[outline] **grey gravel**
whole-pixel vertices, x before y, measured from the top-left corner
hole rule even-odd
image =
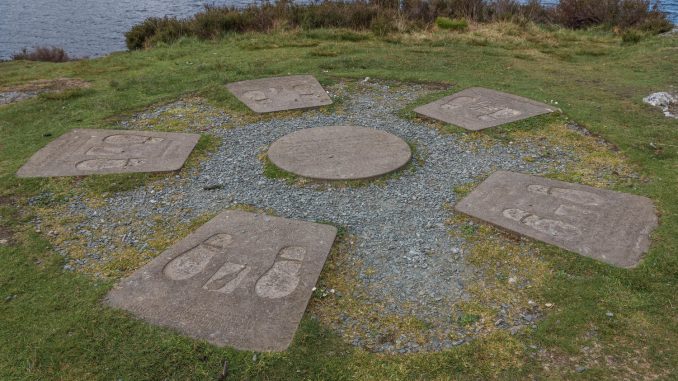
[[[5,92],[0,92],[0,105],[4,105],[32,98],[37,96],[40,92],[32,91],[9,91]]]
[[[455,187],[478,181],[496,170],[508,170],[534,174],[562,170],[571,158],[571,152],[552,152],[547,157],[540,155],[540,146],[497,144],[492,146],[470,145],[449,134],[443,134],[425,123],[403,119],[396,115],[400,109],[430,91],[420,85],[392,86],[382,83],[362,82],[351,93],[341,84],[329,88],[332,97],[346,99],[343,112],[332,114],[312,110],[293,117],[271,119],[227,129],[219,128],[228,121],[228,117],[210,122],[213,128],[205,129],[222,139],[223,144],[193,172],[182,172],[183,176],[171,176],[132,191],[112,195],[103,207],[89,208],[80,196],[69,200],[69,212],[85,219],[69,227],[87,239],[87,259],[69,260],[64,269],[76,269],[92,261],[109,261],[119,248],[113,242],[116,227],[129,227],[122,237],[123,244],[147,251],[149,258],[157,254],[150,249],[148,241],[153,235],[156,223],[151,217],[159,215],[185,223],[205,214],[218,212],[235,204],[246,204],[262,209],[269,209],[284,217],[342,225],[357,238],[356,251],[350,254],[357,265],[358,281],[367,305],[384,305],[388,314],[405,317],[412,315],[427,323],[430,331],[426,345],[418,345],[412,338],[402,337],[393,342],[374,344],[374,338],[355,336],[351,342],[357,346],[369,346],[371,350],[403,353],[440,350],[462,344],[466,341],[450,339],[451,306],[457,301],[468,298],[464,285],[479,272],[465,265],[462,239],[451,236],[444,222],[453,215],[447,206],[456,203]],[[415,161],[412,169],[394,178],[360,187],[341,187],[313,184],[291,185],[282,180],[263,177],[263,164],[258,156],[275,140],[295,130],[332,125],[353,125],[381,129],[397,135],[414,144],[424,160],[423,164]],[[364,323],[349,316],[342,316],[337,330],[342,334]],[[532,322],[537,316],[525,315],[523,321],[510,322],[503,320],[496,324],[515,333],[524,322]],[[157,110],[136,117],[141,118],[157,115]],[[123,127],[132,127],[133,123],[122,123]],[[67,247],[60,250],[68,258]]]

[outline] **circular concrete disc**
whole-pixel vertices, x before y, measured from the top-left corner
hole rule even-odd
[[[348,126],[333,126],[305,129],[287,135],[274,142],[268,150],[268,156],[272,163],[284,170],[308,178],[324,180],[354,180],[372,178],[392,172],[404,166],[411,159],[411,150],[407,143],[400,138],[390,133],[370,128],[364,128]]]

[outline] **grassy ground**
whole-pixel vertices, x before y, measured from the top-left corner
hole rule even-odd
[[[218,379],[226,360],[231,379],[508,379],[536,378],[559,379],[674,379],[678,377],[678,315],[675,291],[678,281],[678,124],[640,101],[649,92],[678,89],[678,38],[655,37],[630,45],[605,32],[575,32],[493,23],[462,34],[443,32],[390,36],[379,39],[369,34],[328,30],[270,35],[239,35],[215,43],[184,40],[175,45],[144,52],[114,54],[100,59],[57,64],[26,62],[0,63],[0,87],[10,87],[34,80],[69,77],[91,81],[90,88],[43,95],[35,99],[0,108],[0,238],[8,241],[0,247],[0,379],[104,379],[109,380]],[[532,243],[545,263],[533,266],[548,275],[530,292],[536,300],[554,303],[535,329],[513,336],[501,331],[443,353],[400,356],[374,355],[347,345],[319,320],[307,313],[290,350],[277,354],[257,354],[218,348],[140,322],[99,304],[112,282],[62,270],[63,260],[53,252],[44,232],[36,232],[31,223],[31,209],[25,207],[27,198],[48,190],[57,195],[56,206],[76,190],[96,194],[125,190],[170,174],[113,176],[48,180],[18,180],[13,174],[36,150],[71,128],[104,128],[151,105],[199,95],[238,118],[273,118],[252,115],[222,86],[229,81],[292,73],[311,73],[326,85],[347,77],[455,84],[457,89],[482,85],[540,100],[557,101],[565,115],[611,143],[640,176],[602,185],[654,199],[661,219],[650,251],[638,269],[617,269],[544,245]],[[483,226],[482,238],[470,259],[490,273],[498,272],[503,251],[495,244],[513,239]],[[516,126],[468,136],[470,140],[515,138]],[[332,256],[339,258],[350,248],[350,237],[343,237]],[[473,325],[483,313],[471,308],[461,321]],[[569,180],[589,182],[585,173],[567,175]],[[453,133],[466,134],[451,127],[439,126]],[[477,226],[454,234],[474,233]],[[520,259],[512,265],[533,265]],[[204,141],[203,152],[215,143]]]

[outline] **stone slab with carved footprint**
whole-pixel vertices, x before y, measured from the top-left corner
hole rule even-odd
[[[229,346],[244,350],[277,351],[286,349],[291,342],[335,238],[337,228],[327,225],[238,211],[225,211],[170,248],[141,269],[119,283],[108,295],[107,302],[112,306],[122,308],[152,323],[174,328],[192,337],[206,340],[216,345]]]
[[[263,113],[305,108],[317,107],[332,104],[332,100],[317,80],[312,75],[296,75],[283,77],[275,77],[231,83],[227,85],[228,90],[253,111],[259,113]]]
[[[635,267],[650,244],[650,234],[658,224],[655,208],[651,200],[644,197],[590,187],[511,172],[500,171],[494,173],[455,206],[456,210],[514,232],[620,267]]]
[[[200,135],[196,134],[99,129],[75,129],[59,137],[33,155],[25,165],[21,167],[17,173],[17,177],[42,177],[75,176],[97,174],[174,171],[181,168],[199,140]]]
[[[556,109],[542,103],[514,95],[483,88],[470,88],[414,109],[416,113],[470,130],[476,131],[512,122],[555,111]]]

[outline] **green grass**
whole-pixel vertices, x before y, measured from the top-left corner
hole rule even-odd
[[[74,76],[91,82],[90,89],[45,96],[0,108],[0,219],[3,235],[11,233],[10,245],[0,245],[0,380],[104,380],[217,379],[227,359],[232,379],[329,380],[373,379],[377,380],[575,378],[591,379],[646,378],[675,379],[678,360],[678,303],[675,292],[678,282],[678,124],[640,101],[651,92],[677,88],[678,38],[649,37],[630,45],[619,38],[601,31],[578,32],[500,24],[475,27],[465,34],[419,33],[381,39],[362,33],[324,30],[266,36],[247,34],[209,43],[184,38],[175,45],[131,53],[118,53],[99,59],[56,64],[32,62],[0,62],[0,87],[16,85],[32,80]],[[612,184],[615,189],[653,198],[662,220],[654,235],[652,247],[642,263],[632,270],[614,268],[550,246],[535,243],[549,270],[544,284],[529,290],[533,297],[554,303],[535,329],[513,336],[499,332],[442,353],[401,356],[372,355],[348,345],[308,312],[289,351],[277,354],[258,354],[218,348],[130,318],[127,314],[104,307],[100,301],[114,282],[62,271],[63,260],[52,250],[44,235],[33,230],[31,210],[24,205],[29,197],[44,193],[46,206],[64,204],[67,198],[79,192],[93,195],[127,189],[175,174],[115,176],[59,179],[17,179],[13,174],[36,150],[72,128],[113,128],[116,118],[186,96],[204,97],[236,118],[271,118],[251,114],[222,86],[228,82],[291,73],[311,73],[328,85],[342,78],[375,78],[402,81],[455,84],[454,90],[475,86],[489,87],[543,101],[556,100],[565,115],[613,144],[639,172],[641,177]],[[469,138],[501,139],[510,129],[483,134],[468,134]],[[584,363],[589,370],[577,374],[575,367]]]
[[[436,17],[435,24],[441,29],[447,30],[464,31],[468,29],[468,22],[464,19],[451,19],[447,17]]]

